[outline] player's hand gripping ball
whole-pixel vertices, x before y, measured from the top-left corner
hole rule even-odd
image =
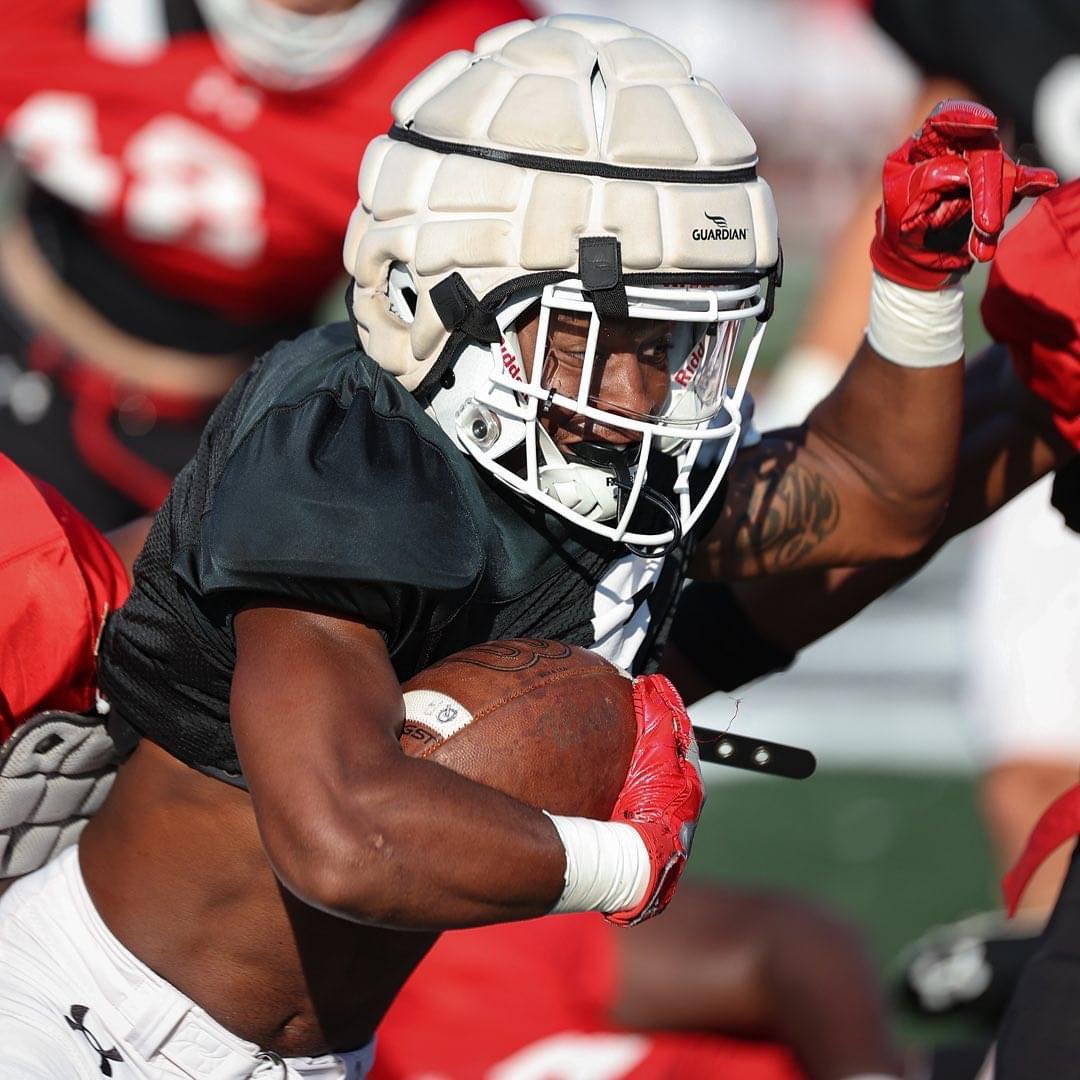
[[[680,697],[671,682],[662,675],[637,677],[634,682],[634,704],[638,733],[633,759],[623,788],[611,818],[631,824],[638,830],[649,852],[652,874],[647,894],[638,907],[606,916],[618,925],[634,925],[662,911],[670,901],[690,853],[695,828],[706,798],[691,722]]]
[[[632,679],[594,653],[553,641],[524,639],[492,642],[462,650],[418,674],[404,685],[406,717],[400,741],[407,755],[426,757],[471,779],[555,814],[617,820],[637,829],[651,858],[649,892],[636,908],[609,917],[628,926],[660,912],[670,900],[688,856],[696,823],[705,799],[690,720],[675,689],[662,675]]]
[[[939,103],[917,132],[886,159],[883,172],[883,198],[877,212],[877,230],[869,252],[876,271],[901,285],[923,290],[940,290],[971,269],[974,262],[992,259],[1008,212],[1024,197],[1039,195],[1057,186],[1054,170],[1019,165],[1002,149],[995,113],[975,102],[950,100]]]

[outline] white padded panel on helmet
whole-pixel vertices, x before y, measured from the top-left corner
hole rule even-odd
[[[764,179],[760,178],[744,186],[755,223],[756,265],[761,267],[774,266],[779,258],[779,227],[777,211],[770,186]]]
[[[470,67],[473,62],[473,54],[465,50],[456,50],[440,57],[406,85],[394,98],[391,105],[392,114],[397,122],[405,124],[412,120],[418,108]]]
[[[414,214],[425,205],[436,173],[444,160],[440,155],[403,143],[394,144],[383,159],[370,208],[376,221],[386,221]]]
[[[596,50],[594,45],[579,34],[549,26],[540,25],[523,34],[515,36],[502,50],[501,61],[518,65],[526,71],[541,70],[551,74],[578,77],[591,73],[596,61]]]
[[[439,347],[446,336],[446,331],[431,301],[428,293],[424,292],[419,298],[411,331],[411,349],[413,357],[411,382],[406,380],[407,389],[414,389],[433,364],[438,355]]]
[[[685,55],[654,38],[641,36],[619,39],[602,46],[599,52],[600,60],[604,73],[624,83],[647,82],[685,81],[691,74],[690,64]]]
[[[581,35],[594,43],[600,44],[618,39],[642,34],[643,32],[610,18],[577,14],[563,14],[550,16],[540,21],[542,25],[570,31]]]
[[[386,288],[390,263],[395,261],[411,264],[414,258],[416,243],[416,231],[413,225],[369,228],[361,232],[355,247],[352,272],[359,282],[369,283],[369,287],[381,290]]]
[[[368,144],[363,156],[358,177],[358,195],[363,204],[370,209],[373,203],[375,188],[384,158],[395,144],[386,136],[379,136]]]
[[[603,188],[603,206],[601,222],[604,231],[619,237],[624,268],[631,270],[648,270],[657,268],[663,260],[663,240],[658,196],[655,187],[649,184],[632,182],[609,182]]]
[[[486,32],[476,39],[474,47],[475,54],[479,56],[486,56],[501,50],[515,37],[532,29],[536,25],[532,20],[520,19],[496,27]]]
[[[440,212],[514,211],[520,203],[526,174],[523,169],[505,164],[450,154],[439,159],[441,163],[432,185],[427,205],[430,210]]]
[[[604,144],[605,156],[615,163],[656,166],[689,166],[697,163],[697,148],[666,88],[653,85],[622,86],[612,98],[609,88],[608,107],[609,121]]]
[[[354,292],[352,305],[354,318],[366,342],[368,353],[379,356],[379,366],[391,374],[400,378],[406,376],[416,364],[410,342],[410,329],[391,313],[385,303],[380,302],[380,298],[374,295]]]
[[[438,93],[420,106],[414,116],[415,127],[426,135],[470,142],[486,142],[489,125],[518,78],[511,69],[491,60],[481,60],[472,65]]]
[[[742,168],[756,163],[754,141],[712,86],[689,75],[685,57],[656,38],[612,20],[583,16],[560,16],[498,28],[480,40],[477,57],[458,53],[433,65],[398,96],[394,112],[406,129],[399,139],[377,139],[366,153],[359,182],[362,201],[350,222],[343,257],[355,280],[354,310],[360,340],[369,353],[409,389],[419,386],[450,339],[430,300],[430,290],[454,270],[480,299],[536,271],[577,272],[581,236],[617,236],[627,272],[764,271],[777,261],[776,219],[769,188],[759,180],[717,183],[715,177],[687,177],[688,181],[644,179],[633,170],[659,167],[690,172]],[[405,263],[416,286],[417,308],[410,326],[392,312],[387,277],[393,262]],[[428,149],[407,141],[415,135],[478,148],[479,154]],[[497,159],[502,152],[553,159],[550,170]],[[580,168],[584,162],[602,163],[607,169]]]
[[[588,178],[541,173],[535,177],[525,217],[519,262],[523,269],[531,271],[568,268],[576,265],[578,239],[588,226],[593,184]]]
[[[426,223],[419,229],[416,242],[415,267],[421,275],[428,276],[445,273],[455,268],[505,266],[516,265],[512,224],[502,219],[476,219]]]
[[[753,164],[757,157],[757,147],[749,132],[722,98],[704,87],[693,83],[686,83],[667,87],[670,98],[681,114],[687,129],[697,148],[698,161],[702,166],[729,165],[736,163]]]
[[[565,78],[547,75],[524,75],[517,80],[496,113],[486,133],[489,139],[498,144],[515,146],[528,152],[581,156],[595,153],[596,142],[590,95],[584,94],[581,83]]]
[[[665,264],[684,269],[716,270],[745,268],[754,265],[756,248],[754,223],[749,199],[743,185],[728,185],[711,188],[692,185],[666,185],[660,190],[661,212],[664,220]]]

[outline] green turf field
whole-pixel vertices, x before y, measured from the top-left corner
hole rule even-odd
[[[851,918],[867,935],[873,957],[884,980],[899,949],[927,927],[997,905],[996,883],[983,830],[977,817],[971,779],[948,774],[904,774],[857,772],[820,772],[805,782],[768,778],[714,784],[697,835],[690,873],[713,880],[777,886],[823,900]],[[973,1030],[957,1022],[915,1021],[897,1012],[898,1031],[906,1041],[924,1044],[966,1035]]]

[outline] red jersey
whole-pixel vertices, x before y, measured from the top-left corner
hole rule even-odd
[[[629,1080],[715,1080],[727,1077],[743,1080],[799,1080],[803,1075],[788,1052],[776,1046],[702,1034],[640,1031],[618,1028],[611,1019],[618,979],[616,937],[622,932],[594,914],[565,915],[444,934],[403,988],[379,1029],[376,1062],[369,1080]]]
[[[125,566],[102,535],[49,486],[28,476],[4,455],[0,455],[0,508],[4,521],[0,540],[0,744],[25,717],[44,708],[83,711],[93,704],[96,681],[94,654],[96,639],[106,612],[122,605],[129,588]]]
[[[1075,447],[1080,448],[1080,180],[1074,180],[1039,198],[1022,221],[1005,236],[993,263],[981,310],[986,329],[998,341],[1008,345],[1021,379],[1050,405],[1058,430]]]
[[[0,40],[0,125],[20,160],[40,185],[81,212],[97,240],[161,293],[202,304],[237,320],[309,311],[342,270],[341,245],[356,195],[357,170],[366,144],[390,126],[390,101],[407,81],[450,48],[470,48],[478,35],[493,26],[529,15],[518,0],[432,0],[401,21],[342,78],[300,93],[266,90],[225,65],[191,0],[145,0],[126,7],[127,18],[106,18],[113,0],[21,0],[6,12]]]

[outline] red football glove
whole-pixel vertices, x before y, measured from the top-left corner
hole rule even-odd
[[[1006,216],[1022,197],[1038,195],[1057,186],[1056,174],[1051,169],[1020,166],[1004,152],[997,131],[997,117],[985,106],[969,101],[943,101],[936,106],[921,128],[885,161],[883,173],[883,201],[877,212],[877,233],[869,249],[875,269],[885,277],[906,286],[927,291],[940,289],[971,269],[973,262],[992,259]]]
[[[1072,446],[1080,450],[1080,181],[1073,180],[1038,201],[1031,210],[1007,235],[995,260],[981,306],[984,324],[994,339],[1007,345],[1020,379],[1050,406],[1056,427]]]
[[[696,824],[706,798],[691,723],[676,688],[662,675],[638,677],[632,686],[638,729],[638,738],[625,783],[611,815],[613,820],[630,824],[640,833],[649,854],[651,866],[650,886],[644,899],[635,907],[605,916],[618,925],[635,925],[662,911],[669,903],[688,857]]]

